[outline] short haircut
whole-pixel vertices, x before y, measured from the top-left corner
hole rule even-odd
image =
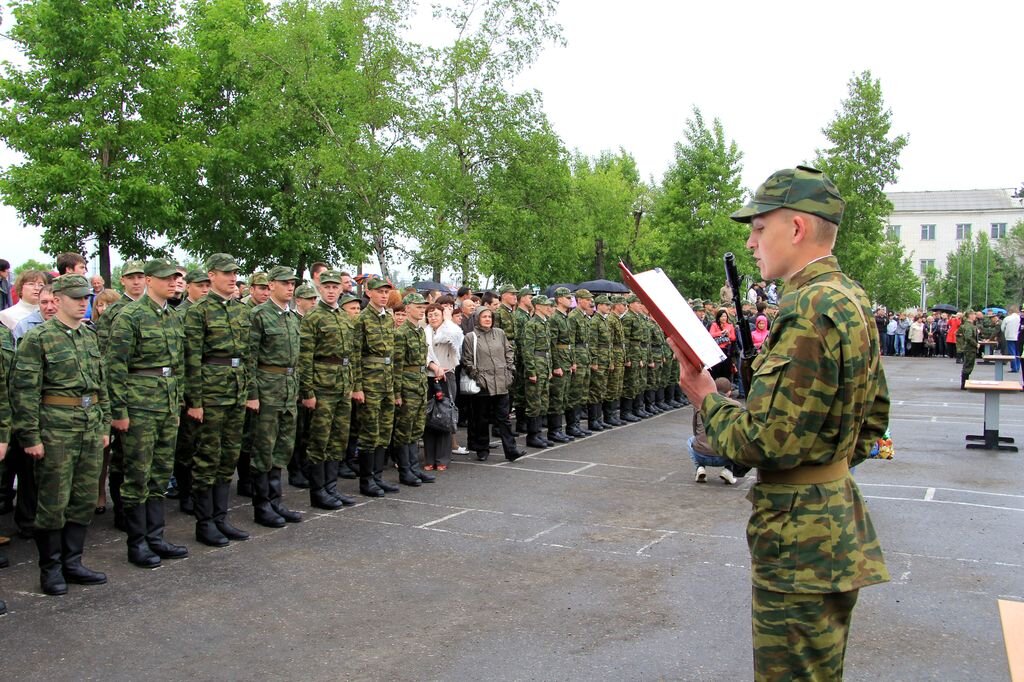
[[[339,276],[342,277],[347,277],[352,278],[351,274],[346,271],[342,271]],[[324,265],[321,263],[317,265]]]
[[[9,271],[11,266],[10,262],[5,259],[0,259],[0,272]]]
[[[454,305],[455,300],[450,294],[446,294],[439,297],[435,302],[438,306],[447,305]]]
[[[395,313],[405,312],[406,308],[404,303],[399,302],[393,306],[391,306],[391,310]]]
[[[46,284],[40,291],[40,296],[45,293],[49,294],[53,294],[52,284]]]
[[[433,303],[428,305],[425,309],[425,315],[426,315],[433,311],[439,311],[443,313],[443,306],[437,303]]]
[[[56,260],[56,265],[58,273],[62,275],[70,273],[79,264],[87,264],[86,258],[77,253],[69,252],[59,254]]]
[[[499,298],[495,292],[489,290],[485,291],[482,297],[482,302],[486,305],[488,305]]]
[[[834,247],[836,240],[838,229],[838,225],[818,216],[811,216],[812,220],[815,241],[819,244]]]
[[[20,299],[22,295],[22,291],[25,284],[38,281],[43,283],[44,285],[48,283],[45,273],[38,270],[25,270],[18,275],[15,281],[14,288]]]
[[[329,266],[325,263],[321,262],[314,262],[310,267],[310,272],[312,276],[322,271],[328,270]]]
[[[471,289],[466,286],[462,286],[458,288],[456,297],[461,298],[471,293]]]

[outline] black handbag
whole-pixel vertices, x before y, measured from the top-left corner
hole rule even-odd
[[[446,433],[455,433],[458,428],[459,411],[454,402],[448,389],[447,381],[438,382],[436,390],[427,396],[428,400],[426,419],[426,427],[435,431]]]

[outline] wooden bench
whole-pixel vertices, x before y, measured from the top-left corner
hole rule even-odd
[[[999,414],[1000,396],[1004,393],[1021,393],[1021,384],[1015,381],[995,381],[969,380],[964,384],[967,391],[984,393],[984,431],[982,435],[966,435],[966,441],[982,441],[967,443],[966,448],[971,449],[1002,450],[1017,452],[1018,448],[1013,445],[1006,445],[1002,443],[1014,443],[1014,438],[999,436]]]
[[[1009,665],[1011,682],[1024,682],[1024,602],[1011,601],[999,599],[998,602],[1006,651]]]

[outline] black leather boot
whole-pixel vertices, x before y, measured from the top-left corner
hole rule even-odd
[[[108,578],[104,573],[90,570],[82,564],[82,558],[87,530],[87,526],[71,522],[67,522],[62,532],[61,538],[62,546],[61,560],[62,564],[62,574],[67,584],[96,585],[106,584]]]
[[[644,397],[644,392],[642,392],[632,399],[633,406],[633,414],[642,419],[646,419],[655,415],[646,409]]]
[[[115,529],[125,532],[127,529],[125,519],[124,507],[121,495],[121,486],[124,480],[124,475],[119,472],[110,471],[108,476],[109,494],[111,504],[113,511],[113,521]]]
[[[312,507],[327,510],[335,510],[340,508],[344,505],[339,499],[331,495],[326,488],[325,462],[317,463],[309,462],[307,471],[310,483],[309,493],[310,497],[310,503]]]
[[[291,486],[302,489],[309,489],[310,483],[307,474],[308,463],[304,449],[296,448],[288,464],[288,482]]]
[[[666,401],[665,390],[663,386],[655,390],[655,405],[663,411],[668,411],[674,408]]]
[[[267,473],[253,473],[251,477],[253,514],[254,522],[265,527],[280,528],[286,526],[286,520],[273,509],[270,504],[269,481]]]
[[[146,506],[142,504],[124,508],[127,531],[127,551],[128,561],[133,565],[145,568],[155,568],[161,565],[161,559],[146,543]]]
[[[370,497],[382,497],[385,493],[377,484],[373,476],[374,466],[374,450],[368,448],[360,447],[358,451],[359,463],[359,489],[361,494]]]
[[[187,557],[189,553],[187,547],[167,542],[164,537],[166,523],[165,518],[165,499],[157,497],[149,497],[145,503],[146,525],[146,531],[145,536],[146,542],[151,550],[162,559],[175,559]]]
[[[600,432],[608,428],[602,421],[600,415],[600,405],[593,403],[587,405],[587,414],[588,428],[592,431]]]
[[[372,477],[376,485],[386,493],[396,493],[400,491],[400,488],[383,480],[382,476],[388,460],[387,448],[383,446],[379,446],[374,449],[373,456],[373,470]]]
[[[969,375],[961,373],[961,380],[960,389],[962,390],[966,390],[965,384],[969,377]]]
[[[648,389],[644,391],[645,410],[655,415],[660,414],[664,411],[656,405],[655,390],[653,389]]]
[[[268,495],[271,508],[288,523],[300,523],[303,519],[301,513],[287,508],[283,502],[283,493],[282,470],[276,467],[271,469],[267,476],[268,482]]]
[[[197,541],[212,547],[223,547],[229,545],[229,540],[216,526],[213,521],[213,488],[199,490],[194,488],[192,492],[194,513],[196,519],[195,536]]]
[[[62,530],[43,530],[35,529],[34,536],[39,555],[40,582],[42,591],[47,595],[58,596],[66,594],[68,590],[68,586],[62,574]]]
[[[639,417],[633,413],[633,403],[632,399],[626,398],[621,398],[620,401],[621,408],[620,409],[620,419],[628,423],[635,423],[640,421]]]
[[[540,418],[536,417],[531,417],[527,419],[527,434],[526,445],[530,447],[545,449],[551,445],[540,436],[541,429]]]
[[[582,438],[592,434],[592,432],[583,428],[580,423],[581,408],[577,407],[573,407],[565,411],[564,418],[566,426],[564,430],[566,434],[575,438]]]
[[[213,488],[213,522],[219,531],[231,541],[243,541],[249,539],[249,533],[233,526],[227,518],[230,494],[230,482],[216,483]]]
[[[404,446],[408,453],[408,459],[411,471],[421,482],[426,483],[435,482],[436,477],[423,471],[420,463],[419,454],[419,447],[417,443],[411,443]]]
[[[562,426],[562,415],[558,414],[549,414],[547,417],[547,440],[556,443],[566,443],[571,442],[575,439],[564,432]]]
[[[324,463],[325,481],[325,488],[328,494],[341,502],[346,506],[351,506],[357,504],[357,499],[339,492],[337,489],[337,484],[341,462],[334,460],[329,460]]]
[[[410,460],[410,455],[408,445],[404,444],[397,444],[394,446],[394,455],[397,461],[399,472],[399,480],[401,484],[414,487],[418,487],[422,485],[420,478],[412,471]]]
[[[621,421],[616,415],[615,405],[614,401],[604,401],[600,404],[603,411],[603,422],[611,427],[615,427],[623,425],[625,422]]]
[[[253,493],[251,469],[251,454],[243,451],[240,454],[236,467],[238,475],[236,491],[239,496],[246,497],[252,497]]]

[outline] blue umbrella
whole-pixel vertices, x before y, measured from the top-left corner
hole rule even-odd
[[[1005,315],[1007,314],[1007,310],[1003,308],[999,307],[990,307],[982,310],[983,314],[987,315],[996,314]]]

